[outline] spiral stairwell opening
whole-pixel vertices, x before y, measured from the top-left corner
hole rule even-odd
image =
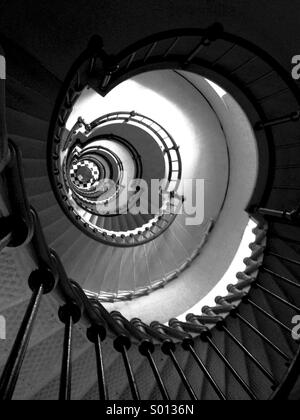
[[[61,399],[178,399],[278,399],[290,397],[297,378],[299,347],[292,334],[291,321],[299,312],[298,252],[299,202],[290,146],[298,131],[300,93],[288,75],[269,55],[247,41],[226,32],[217,24],[205,30],[189,29],[159,34],[141,41],[111,58],[104,52],[99,38],[95,37],[73,66],[62,86],[55,107],[49,106],[52,118],[49,126],[49,112],[25,101],[16,104],[13,94],[14,81],[1,79],[1,90],[7,85],[7,112],[1,107],[1,204],[1,218],[13,229],[1,236],[2,268],[13,278],[12,300],[3,298],[3,310],[18,338],[2,344],[0,398],[49,399],[58,394]],[[193,223],[197,215],[176,213],[189,202],[195,185],[197,194],[204,185],[200,201],[200,219]],[[162,182],[154,212],[150,196],[142,193],[154,178]],[[140,180],[126,195],[125,179]],[[221,289],[214,301],[203,299]],[[182,188],[191,179],[203,182]],[[37,328],[28,342],[36,315]],[[131,210],[137,207],[146,211],[135,214]],[[57,85],[45,70],[43,75]],[[27,309],[23,324],[17,324]],[[47,373],[49,363],[53,363],[53,371]],[[29,278],[29,289],[24,281],[24,276]],[[273,82],[260,84],[269,77]],[[281,175],[287,165],[290,170]],[[9,133],[8,143],[5,122]]]

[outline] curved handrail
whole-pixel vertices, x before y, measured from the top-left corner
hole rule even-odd
[[[223,321],[228,314],[236,310],[236,303],[248,297],[249,287],[254,281],[249,275],[258,269],[257,263],[250,259],[244,277],[242,276],[239,285],[228,288],[230,294],[222,298],[218,298],[218,303],[216,307],[212,308],[203,308],[203,315],[196,318],[201,322],[200,326],[191,323],[183,324],[174,323],[171,319],[169,327],[160,326],[162,333],[158,333],[153,330],[152,323],[143,333],[140,339],[124,325],[125,321],[130,325],[126,319],[120,322],[105,309],[98,299],[88,298],[80,286],[75,282],[69,279],[59,258],[55,252],[49,249],[42,231],[37,214],[31,208],[31,213],[33,216],[34,234],[30,245],[39,268],[49,268],[57,280],[55,291],[62,303],[76,305],[79,309],[82,316],[81,320],[89,327],[96,327],[98,332],[102,331],[102,337],[105,337],[107,331],[116,343],[122,342],[128,349],[132,343],[139,344],[139,340],[143,340],[146,338],[158,345],[161,341],[157,336],[164,337],[162,345],[168,340],[172,343],[177,343],[181,345],[181,338],[187,339],[187,333],[191,334],[202,335],[210,327],[217,325],[221,326]],[[276,399],[285,396],[292,387],[298,375],[299,355],[298,353],[285,378],[284,382],[274,397]],[[174,330],[173,324],[182,325],[186,333]],[[254,250],[255,254],[258,258],[261,254]],[[264,235],[260,234],[260,239],[264,239]],[[246,288],[248,292],[242,292]]]
[[[118,337],[122,336],[126,340],[131,341],[126,328],[122,328],[121,324],[117,321],[115,316],[111,316],[100,303],[98,300],[89,300],[81,288],[77,283],[70,281],[58,257],[54,251],[50,250],[47,244],[42,231],[37,214],[33,210],[29,208],[23,183],[22,172],[14,172],[13,177],[17,182],[21,180],[21,186],[18,190],[20,206],[20,212],[25,218],[28,229],[33,231],[30,241],[30,245],[36,262],[39,266],[48,268],[54,273],[57,280],[57,285],[56,290],[63,301],[77,305],[84,317],[84,320],[89,324],[100,326],[110,331],[114,337]],[[187,323],[182,325],[188,331],[190,329],[199,335],[203,332],[203,324],[207,323],[220,326],[221,319],[219,314],[230,313],[236,309],[233,304],[245,298],[243,290],[252,284],[253,280],[250,275],[253,271],[260,269],[256,259],[253,255],[253,260],[250,260],[244,276],[238,286],[229,288],[230,295],[218,299],[219,303],[215,308],[203,308],[203,316],[197,316],[196,321],[201,323]],[[274,398],[287,397],[289,391],[294,383],[298,373],[300,357],[298,352],[293,361],[291,367],[281,385]],[[169,328],[157,324],[154,329],[160,328],[154,335],[156,337],[162,337],[164,344],[168,339]],[[20,169],[20,162],[17,157],[13,162],[12,168],[16,169]],[[178,332],[170,335],[176,335],[176,337],[183,337],[183,334]],[[205,35],[211,32],[203,31],[201,33]],[[17,190],[16,181],[12,187]],[[151,332],[152,325],[146,329]],[[175,326],[181,328],[180,323]],[[191,320],[194,316],[188,316]],[[169,324],[175,324],[174,320]]]
[[[161,144],[161,148],[164,154],[166,154],[169,166],[168,176],[167,178],[169,182],[173,179],[173,171],[174,162],[177,162],[178,166],[176,186],[172,189],[176,191],[179,185],[182,175],[182,162],[180,153],[178,152],[179,148],[177,144],[170,134],[159,124],[157,122],[150,118],[135,112],[130,113],[125,111],[121,111],[117,112],[111,113],[102,116],[93,121],[90,125],[91,131],[101,125],[112,122],[121,121],[126,123],[133,122],[137,125],[140,125],[145,127],[153,133],[158,139]],[[176,154],[176,160],[173,160],[170,153],[171,150],[174,150]],[[159,131],[163,131],[166,136],[163,138],[159,133]],[[170,140],[171,146],[167,146],[166,139]]]
[[[252,42],[241,37],[225,31],[221,24],[215,24],[207,29],[195,28],[182,28],[175,30],[163,31],[145,38],[131,45],[118,54],[113,57],[112,62],[114,66],[118,66],[120,62],[144,47],[152,43],[168,39],[186,37],[201,37],[205,38],[211,42],[217,40],[224,40],[243,47],[257,56],[261,58],[271,66],[288,86],[291,92],[295,96],[300,106],[300,87],[292,78],[289,72],[273,57],[263,49]]]
[[[62,172],[64,177],[68,179],[66,168],[68,162],[63,165],[62,171],[56,163],[56,171],[52,178],[56,178],[55,187],[55,195],[60,197],[59,203],[64,211],[78,226],[82,230],[88,235],[101,242],[111,241],[116,246],[132,246],[134,242],[137,245],[148,242],[155,236],[164,232],[174,220],[176,216],[176,212],[165,213],[163,208],[164,219],[157,215],[147,222],[142,226],[126,231],[111,232],[105,229],[93,226],[78,213],[76,208],[68,203],[64,188],[65,182],[62,178]],[[105,115],[86,125],[86,133],[92,133],[94,129],[108,122],[117,121],[133,122],[135,125],[139,125],[145,127],[153,133],[157,139],[164,154],[164,157],[168,164],[168,175],[164,189],[170,194],[175,196],[181,180],[182,172],[182,163],[179,148],[176,143],[166,130],[153,120],[134,112],[119,112]],[[132,146],[124,139],[112,134],[107,135],[91,135],[91,139],[87,138],[85,142],[80,141],[84,145],[103,138],[116,140],[125,143],[137,163],[137,177],[139,180],[142,176],[142,165],[140,157]],[[73,199],[80,208],[85,210],[89,213],[97,216],[106,217],[106,214],[100,214],[92,208],[103,202],[103,204],[108,200],[101,200],[101,202],[81,196],[77,197],[74,196]],[[108,217],[113,216],[117,216],[130,208],[130,202],[123,209],[112,215],[107,214]],[[57,157],[59,152],[59,142],[57,142],[56,155],[51,157],[54,163],[58,161]],[[70,145],[74,145],[67,139],[63,149]],[[82,124],[82,117],[78,121],[75,125]],[[173,149],[176,158],[170,154]],[[136,196],[132,201],[136,201],[138,197],[138,192]],[[103,206],[104,212],[110,209]],[[173,169],[176,161],[177,168]],[[155,233],[152,232],[152,228],[156,229]],[[159,132],[162,131],[165,137]],[[70,133],[75,132],[72,129]]]
[[[182,37],[200,37],[202,46],[209,46],[214,40],[222,40],[250,51],[254,56],[258,57],[271,67],[286,85],[300,107],[300,89],[298,84],[292,78],[289,72],[275,59],[271,55],[255,44],[236,35],[226,32],[221,24],[215,24],[207,29],[191,28],[185,28],[161,32],[143,39],[133,44],[118,54],[113,57],[113,67],[118,69],[113,73],[110,85],[106,90],[105,94],[112,89],[119,83],[119,80],[124,80],[124,73],[137,75],[138,68],[133,69],[126,68],[123,72],[121,68],[121,63],[128,59],[128,63],[125,67],[129,66],[131,59],[140,51],[163,40],[174,40],[174,46]],[[268,174],[264,174],[266,181],[264,186],[256,189],[247,207],[247,211],[252,212],[256,203],[253,201],[258,201],[262,204],[266,203],[268,199],[275,174],[275,160],[273,135],[271,127],[267,125],[263,125],[263,129],[266,137],[264,147],[267,152],[270,163],[270,169]],[[255,97],[249,87],[242,84],[235,75],[222,69],[222,75],[233,84],[238,87],[255,109],[262,123],[268,120],[263,106],[257,102]],[[196,64],[197,62],[192,54],[193,59],[185,63],[178,63],[176,53],[173,57],[172,52],[169,57],[165,56],[163,61],[155,57],[152,61],[147,58],[147,62],[140,57],[139,65],[142,71],[146,71],[148,65],[152,70],[158,68],[162,62],[164,68],[168,68],[168,59],[171,64],[179,65],[181,69],[188,70],[190,64]],[[199,62],[200,66],[210,71],[211,69],[210,63],[200,59]],[[213,72],[219,73],[218,65],[213,67]],[[263,167],[265,162],[261,162]],[[279,113],[283,111],[278,109]],[[261,147],[260,141],[258,144]]]
[[[204,41],[206,39],[210,41],[217,38],[226,40],[233,43],[243,46],[266,61],[271,67],[275,69],[277,73],[287,85],[300,105],[300,91],[298,87],[279,63],[261,49],[253,44],[239,37],[224,32],[222,27],[219,25],[215,25],[207,30],[191,29],[184,29],[165,32],[149,37],[132,45],[111,59],[107,57],[104,58],[104,67],[107,67],[109,75],[104,84],[103,94],[105,94],[109,89],[107,81],[109,81],[115,74],[108,69],[113,68],[118,68],[120,62],[130,56],[136,53],[136,51],[146,46],[159,41],[161,39],[185,36],[202,36]],[[251,93],[244,89],[243,90],[244,92],[249,93],[250,102],[252,102],[258,113],[262,121],[266,120],[265,114],[263,108],[258,104],[256,102]],[[236,294],[236,300],[244,298],[244,296],[240,288],[230,288]],[[221,299],[220,302],[225,302],[225,306],[220,305],[218,310],[225,310],[228,314],[228,310],[232,310],[232,306],[226,304],[226,299]],[[247,285],[251,284],[252,280],[247,274],[244,279],[240,281],[242,285]],[[270,183],[265,186],[264,197],[261,198],[263,203],[269,192]],[[268,127],[263,126],[265,131],[268,139],[272,135]],[[231,298],[229,302],[234,302],[235,298]],[[293,367],[291,371],[295,372],[295,367]],[[291,378],[291,372],[289,372],[288,377]],[[112,82],[110,86],[114,86]],[[215,323],[219,322],[217,319]]]

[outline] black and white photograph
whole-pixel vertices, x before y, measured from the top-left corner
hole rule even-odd
[[[0,401],[38,400],[97,401],[101,418],[118,416],[135,419],[177,416],[187,418],[203,415],[201,401],[300,401],[300,1],[291,0],[0,0]]]

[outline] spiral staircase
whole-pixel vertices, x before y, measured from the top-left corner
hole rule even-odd
[[[93,37],[86,49],[73,65],[63,83],[26,51],[7,39],[1,40],[8,67],[7,74],[1,73],[0,137],[1,281],[0,313],[7,321],[7,340],[0,340],[0,399],[151,400],[233,400],[299,399],[299,342],[293,334],[293,318],[300,314],[299,251],[300,235],[299,153],[300,91],[288,73],[268,54],[248,41],[224,31],[220,24],[216,24],[206,29],[182,29],[154,35],[131,46],[114,56],[107,56],[99,37]],[[216,297],[214,305],[201,305],[202,297],[190,289],[193,300],[189,301],[185,310],[175,312],[174,305],[182,308],[178,285],[184,288],[184,276],[194,268],[192,281],[197,282],[197,269],[217,227],[224,204],[224,196],[211,203],[204,221],[200,226],[187,226],[183,215],[175,213],[187,200],[177,187],[186,175],[184,143],[160,121],[131,108],[105,112],[90,120],[76,111],[92,95],[103,99],[129,79],[141,77],[147,72],[171,70],[183,76],[186,72],[212,80],[230,93],[243,108],[254,131],[258,157],[256,184],[246,210],[248,215],[256,224],[243,271],[226,284],[225,293]],[[133,178],[143,178],[147,184],[154,178],[165,178],[163,189],[169,193],[168,200],[161,195],[155,212],[134,214],[122,210],[121,198],[113,213],[110,206],[121,194],[125,173]],[[148,208],[149,200],[142,200],[139,185],[125,203],[126,210],[140,199],[142,208]],[[117,187],[113,190],[99,181],[106,178],[114,180]],[[165,319],[159,306],[170,306]],[[198,168],[191,176],[198,179],[202,171]],[[200,301],[197,312],[187,310]],[[173,304],[161,299],[172,295]]]

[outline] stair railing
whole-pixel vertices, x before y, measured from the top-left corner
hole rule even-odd
[[[71,368],[72,332],[74,324],[84,317],[89,326],[87,333],[90,340],[95,343],[98,363],[99,377],[99,393],[103,399],[107,398],[104,376],[103,359],[100,344],[105,338],[107,332],[115,337],[114,342],[114,348],[122,355],[133,397],[137,401],[140,397],[130,360],[127,353],[132,342],[140,341],[139,350],[151,360],[148,354],[152,348],[151,342],[154,338],[157,344],[162,343],[164,354],[169,356],[187,391],[192,399],[197,399],[194,391],[174,354],[178,342],[196,358],[199,366],[205,370],[203,363],[192,350],[194,339],[189,336],[191,332],[206,340],[251,398],[256,399],[252,391],[222,352],[212,341],[207,325],[217,325],[219,329],[226,331],[235,343],[274,384],[273,378],[260,363],[224,326],[222,315],[237,310],[232,304],[237,301],[243,300],[249,304],[253,301],[240,291],[254,283],[250,275],[257,267],[254,261],[240,278],[240,284],[229,287],[231,294],[218,300],[219,304],[216,308],[205,308],[202,316],[188,316],[188,323],[181,323],[176,320],[170,321],[170,327],[153,323],[149,326],[140,322],[131,324],[119,314],[109,314],[98,301],[88,299],[79,285],[69,280],[56,254],[48,248],[35,212],[30,210],[34,223],[34,233],[30,243],[39,269],[32,273],[29,280],[29,284],[33,292],[32,297],[0,382],[0,399],[11,399],[18,379],[38,310],[42,295],[55,290],[58,296],[64,303],[59,312],[60,319],[65,325],[65,334],[60,391],[60,400],[71,399]],[[286,379],[288,385],[281,387],[276,397],[284,395],[294,382],[289,378],[297,376],[294,369],[290,369]],[[224,395],[208,370],[204,372],[216,391],[220,399],[224,399]],[[162,378],[153,362],[152,368],[166,399],[168,395]],[[298,356],[293,365],[296,369],[298,362]],[[133,332],[134,325],[139,331]],[[277,347],[272,342],[272,348]]]
[[[63,401],[72,397],[72,334],[74,324],[80,320],[87,324],[87,334],[90,341],[94,343],[95,347],[99,381],[99,394],[103,400],[108,398],[103,362],[101,343],[105,338],[107,333],[114,337],[114,349],[121,354],[133,400],[141,399],[140,392],[128,353],[131,345],[138,343],[141,354],[147,357],[163,397],[168,400],[169,395],[160,373],[151,355],[153,349],[152,342],[161,348],[163,353],[169,357],[186,391],[192,400],[199,399],[191,383],[174,353],[179,345],[191,354],[220,399],[225,399],[225,395],[213,375],[206,367],[193,348],[195,340],[200,338],[209,345],[251,399],[257,399],[256,394],[218,346],[213,339],[214,334],[224,333],[232,340],[234,345],[248,357],[256,368],[264,374],[275,389],[273,398],[280,399],[288,397],[299,375],[300,351],[298,345],[296,354],[286,355],[264,332],[260,331],[240,314],[237,301],[252,306],[255,310],[291,335],[291,330],[284,321],[276,318],[255,301],[255,292],[276,300],[299,313],[299,308],[274,293],[261,284],[260,279],[252,279],[251,274],[257,270],[262,271],[266,267],[257,262],[261,252],[255,248],[245,271],[238,276],[239,283],[228,287],[228,296],[218,298],[216,307],[203,308],[203,315],[190,314],[185,322],[171,320],[169,326],[154,322],[150,326],[139,320],[128,321],[118,313],[109,314],[99,301],[88,299],[79,285],[69,280],[59,259],[53,250],[49,249],[43,234],[36,212],[29,207],[25,191],[20,159],[16,147],[11,143],[11,160],[2,175],[5,183],[16,196],[9,195],[9,201],[16,217],[20,218],[22,229],[12,230],[12,246],[21,243],[28,243],[38,268],[31,273],[28,283],[32,291],[32,296],[0,381],[0,400],[12,399],[22,366],[43,295],[55,292],[62,303],[59,312],[60,319],[65,325],[65,337],[63,349],[60,390],[59,396]],[[228,314],[238,319],[260,337],[290,365],[285,377],[278,382],[260,361],[234,334],[227,325]],[[273,252],[273,256],[283,259],[292,264],[300,265],[300,262]],[[276,274],[273,279],[284,280],[284,284],[297,284]],[[5,135],[2,139],[2,151],[6,150]],[[198,49],[204,46],[205,36]],[[260,236],[265,237],[267,232],[262,231]],[[193,54],[187,58],[188,63],[192,58]],[[2,155],[5,161],[6,152]],[[211,326],[217,327],[210,331]]]

